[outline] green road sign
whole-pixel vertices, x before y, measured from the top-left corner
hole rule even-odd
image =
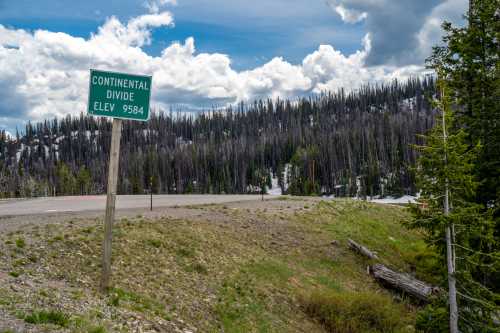
[[[90,69],[90,74],[88,108],[88,113],[97,116],[102,116],[125,119],[145,121],[149,119],[149,106],[151,90],[152,77],[110,72]]]

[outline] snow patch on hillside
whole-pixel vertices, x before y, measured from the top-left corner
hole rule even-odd
[[[389,196],[384,198],[370,200],[370,202],[380,203],[385,204],[402,204],[415,203],[418,198],[415,196],[408,195],[404,195],[404,196],[397,198]]]
[[[271,175],[271,184],[272,184],[271,188],[267,190],[267,194],[272,195],[282,195],[282,191],[281,188],[278,183],[278,177],[273,177],[272,173]]]
[[[412,98],[403,99],[401,103],[400,102],[400,107],[405,107],[409,108],[410,111],[415,111],[417,106],[417,98],[415,97],[410,97]]]

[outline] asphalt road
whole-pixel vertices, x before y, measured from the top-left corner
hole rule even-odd
[[[49,214],[71,212],[97,211],[105,209],[106,197],[104,194],[99,196],[79,196],[49,197],[29,199],[11,200],[6,200],[0,201],[0,216],[13,216],[30,215]],[[208,204],[216,204],[240,201],[258,200],[260,195],[153,195],[153,208],[158,207],[165,207]],[[117,195],[116,210],[145,208],[147,210],[150,206],[150,199],[149,195]]]

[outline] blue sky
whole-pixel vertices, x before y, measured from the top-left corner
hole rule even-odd
[[[292,63],[300,63],[305,56],[313,51],[321,44],[333,45],[344,53],[350,54],[361,47],[361,41],[365,33],[363,23],[353,25],[344,23],[325,1],[276,1],[275,5],[265,4],[273,1],[226,1],[180,0],[176,5],[167,7],[175,17],[175,27],[158,29],[153,32],[154,43],[144,49],[150,54],[157,55],[166,47],[174,41],[182,41],[191,36],[197,41],[197,51],[202,52],[227,54],[232,58],[234,68],[239,70],[253,68],[262,64],[277,56],[282,56]],[[17,1],[4,1],[0,8],[0,23],[10,27],[32,30],[43,29],[54,31],[62,31],[72,35],[87,38],[91,32],[95,33],[98,27],[104,23],[106,18],[113,15],[124,21],[144,13],[144,0],[100,1],[95,0],[72,2],[59,0],[37,1],[19,0]]]
[[[444,19],[461,25],[468,0],[153,0],[65,1],[61,0],[0,0],[0,100],[0,128],[11,132],[27,123],[86,111],[89,68],[153,75],[152,105],[153,109],[195,111],[263,98],[292,98],[345,88],[351,90],[368,83],[379,83],[426,74],[424,59],[429,56],[432,46],[439,43],[442,33],[440,25]]]

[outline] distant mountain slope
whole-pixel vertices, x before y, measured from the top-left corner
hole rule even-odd
[[[417,135],[426,132],[433,124],[434,114],[426,97],[435,94],[435,84],[432,78],[410,80],[402,84],[396,81],[388,85],[368,86],[349,94],[341,92],[293,100],[266,100],[201,114],[197,116],[158,112],[146,123],[125,121],[123,129],[119,184],[119,193],[143,193],[149,189],[151,178],[154,193],[245,193],[256,191],[263,181],[271,185],[271,176],[277,177],[284,191],[295,194],[324,193],[349,196],[415,194],[414,180],[409,168],[415,161],[416,154],[410,145],[418,141]],[[0,193],[1,197],[101,193],[105,192],[111,126],[108,120],[81,115],[27,125],[24,134],[10,140],[3,131],[0,135]]]

